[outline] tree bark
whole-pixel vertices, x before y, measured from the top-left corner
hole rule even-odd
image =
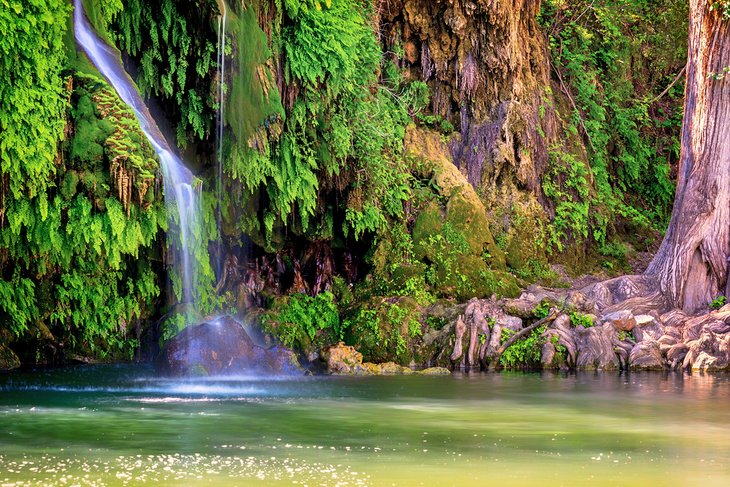
[[[712,2],[708,0],[690,0],[689,46],[680,160],[677,187],[671,220],[660,249],[645,273],[656,277],[656,282],[660,290],[673,305],[691,314],[705,309],[713,298],[728,293],[728,259],[730,255],[730,77],[722,77],[725,68],[730,66],[730,20],[723,18],[720,12],[711,9]]]

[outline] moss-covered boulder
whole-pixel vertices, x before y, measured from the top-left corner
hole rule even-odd
[[[466,178],[453,163],[448,149],[438,134],[409,126],[405,140],[406,155],[412,162],[414,171],[420,179],[430,181],[430,187],[435,188],[433,196],[422,208],[416,217],[412,233],[414,257],[427,265],[426,275],[436,294],[464,299],[487,296],[493,293],[512,295],[518,291],[514,277],[507,273],[504,253],[496,244],[491,233],[486,209],[476,192]]]
[[[350,315],[346,319],[346,341],[356,347],[363,355],[365,360],[378,363],[395,362],[404,365],[408,365],[412,363],[421,363],[421,357],[416,353],[425,326],[420,322],[422,311],[417,301],[409,297],[397,297],[393,298],[373,297],[351,311]]]

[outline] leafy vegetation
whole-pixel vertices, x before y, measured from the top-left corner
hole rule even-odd
[[[200,16],[217,12],[214,1],[206,2],[164,0],[160,3],[143,0],[126,1],[123,10],[100,6],[106,23],[113,19],[112,29],[119,48],[138,60],[140,69],[136,81],[141,92],[146,96],[155,96],[165,101],[171,110],[170,117],[175,124],[178,145],[184,147],[191,141],[205,139],[211,132],[217,102],[212,95],[215,50],[214,33],[211,26],[213,22],[201,22]]]
[[[535,329],[528,335],[518,340],[504,351],[500,358],[500,363],[503,367],[510,368],[525,368],[529,369],[538,367],[540,363],[542,346],[545,342],[544,334],[546,327],[542,326]],[[501,337],[501,343],[505,342],[517,332],[509,329],[503,329]]]
[[[711,303],[710,302],[710,307],[713,309],[719,309],[723,307],[726,304],[727,300],[726,296],[722,295],[713,299]]]
[[[341,340],[344,332],[341,323],[338,309],[331,292],[325,292],[313,297],[305,294],[295,294],[286,298],[275,306],[269,314],[265,315],[262,321],[263,329],[274,336],[282,345],[302,350],[308,350]]]
[[[682,94],[681,74],[686,52],[687,4],[680,2],[667,1],[621,0],[578,1],[550,0],[543,3],[541,20],[549,36],[554,78],[567,105],[563,121],[566,141],[580,139],[588,152],[586,165],[573,144],[552,150],[550,168],[543,181],[544,193],[555,202],[555,218],[549,243],[553,249],[562,250],[562,242],[592,238],[601,245],[620,219],[637,227],[653,225],[661,229],[668,222],[674,190],[669,171],[678,160]],[[666,46],[677,46],[675,51]]]
[[[388,218],[402,215],[404,202],[410,195],[407,171],[400,155],[405,124],[409,120],[407,112],[385,88],[378,85],[377,75],[380,64],[380,49],[370,23],[372,5],[367,2],[334,0],[330,2],[283,2],[280,31],[285,89],[281,97],[287,108],[286,120],[281,121],[277,118],[262,120],[269,129],[260,129],[246,141],[254,150],[235,149],[231,154],[230,174],[255,201],[259,197],[266,205],[257,212],[241,216],[240,227],[255,237],[259,235],[258,243],[272,249],[281,243],[273,233],[287,224],[296,231],[315,237],[331,238],[337,235],[360,237],[383,228]],[[269,87],[269,93],[277,88],[267,83],[268,75],[262,74],[256,82]],[[276,105],[278,94],[271,94],[259,103]],[[346,194],[338,207],[330,204],[344,190]],[[265,59],[259,59],[259,71],[266,73]],[[249,136],[250,131],[236,131],[238,137]],[[262,115],[278,112],[264,109]]]

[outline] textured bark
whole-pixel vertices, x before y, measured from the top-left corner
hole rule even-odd
[[[666,235],[655,258],[645,273],[655,276],[661,291],[673,305],[691,313],[703,310],[715,296],[727,293],[728,258],[730,250],[730,78],[716,79],[711,73],[722,73],[724,68],[730,66],[730,22],[715,10],[711,10],[711,2],[707,0],[690,0],[689,54],[685,95],[685,109],[682,132],[682,143],[678,181],[672,216]]]

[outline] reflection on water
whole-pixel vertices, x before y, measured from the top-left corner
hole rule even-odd
[[[0,485],[137,485],[153,481],[168,485],[471,485],[488,482],[506,485],[730,485],[730,407],[730,380],[728,376],[665,374],[484,374],[447,377],[305,378],[230,377],[181,381],[155,378],[150,370],[137,367],[87,367],[0,376]]]

